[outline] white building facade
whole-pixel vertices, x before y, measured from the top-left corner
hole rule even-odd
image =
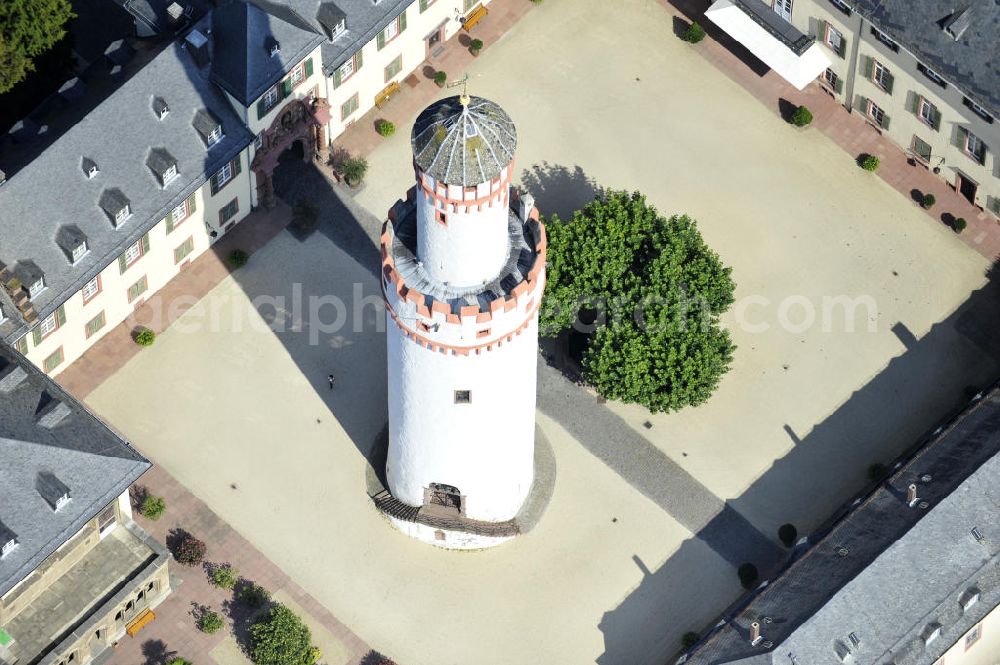
[[[382,281],[387,309],[387,351],[389,395],[389,448],[386,473],[392,497],[427,514],[452,519],[459,533],[463,521],[499,523],[513,521],[531,489],[533,477],[538,312],[545,281],[545,232],[529,197],[512,196],[510,184],[516,140],[514,125],[499,106],[482,98],[453,97],[434,103],[417,118],[412,137],[417,184],[390,212],[382,237]],[[451,537],[442,530],[405,528],[409,533],[443,546],[480,547],[503,541],[495,538]]]

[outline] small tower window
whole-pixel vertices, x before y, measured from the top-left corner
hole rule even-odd
[[[446,213],[442,210],[435,210],[435,218],[437,222],[443,225],[447,226],[447,218]]]
[[[467,404],[471,403],[471,390],[454,390],[454,404]]]
[[[477,338],[484,338],[488,337],[491,333],[491,328],[488,328],[477,331]]]

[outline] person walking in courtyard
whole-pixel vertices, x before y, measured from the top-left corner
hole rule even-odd
[[[333,374],[329,374],[327,378],[328,378],[328,381],[330,390],[333,390],[335,382],[335,378]]]

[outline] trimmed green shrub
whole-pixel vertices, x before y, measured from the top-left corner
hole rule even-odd
[[[804,127],[810,124],[813,120],[813,116],[810,110],[807,107],[799,105],[790,117],[790,123],[797,127]]]
[[[239,601],[252,608],[261,608],[271,600],[270,592],[262,586],[256,583],[247,583],[239,589],[238,596]]]
[[[229,564],[225,564],[217,567],[212,571],[211,581],[214,586],[224,589],[230,590],[234,588],[239,578],[239,571],[234,568]]]
[[[278,604],[271,608],[266,616],[251,626],[250,630],[251,636],[249,655],[255,665],[314,665],[318,650],[311,643],[311,633],[309,629],[295,613],[285,606]]]
[[[182,539],[178,545],[175,557],[179,563],[192,566],[201,564],[208,548],[204,542],[187,533]]]
[[[864,155],[859,162],[862,169],[870,172],[874,172],[879,168],[880,162],[879,157],[872,155]]]
[[[965,219],[960,217],[960,218],[955,219],[952,225],[953,229],[956,233],[961,233],[967,227],[967,223]]]
[[[778,535],[779,539],[786,548],[790,548],[795,544],[798,535],[796,527],[793,524],[787,523],[778,528]]]
[[[134,342],[140,346],[146,347],[150,346],[155,342],[156,336],[155,332],[147,328],[144,328],[135,333],[134,338]]]
[[[192,661],[186,659],[181,657],[170,658],[166,663],[166,665],[193,665]]]
[[[393,122],[383,119],[379,119],[376,124],[376,129],[379,134],[384,137],[390,137],[397,131]]]
[[[353,157],[344,160],[342,167],[342,173],[344,178],[348,185],[355,186],[361,183],[367,173],[368,165],[367,160],[361,157]]]
[[[745,563],[739,566],[737,573],[741,584],[747,590],[754,588],[759,578],[759,574],[757,569],[752,563]]]
[[[165,500],[161,497],[151,495],[147,495],[143,500],[139,508],[140,514],[144,517],[151,520],[157,520],[162,516],[165,511]]]
[[[214,634],[224,627],[225,623],[223,617],[218,613],[207,609],[198,619],[198,629],[207,634]]]
[[[936,198],[933,194],[927,193],[922,196],[921,201],[921,206],[925,209],[929,209],[934,206],[936,202]]]
[[[435,72],[433,79],[436,84],[440,87],[444,86],[447,80],[447,73],[439,70],[440,71]]]
[[[692,631],[690,631],[685,633],[682,637],[682,646],[683,650],[687,651],[694,646],[699,642],[701,638],[699,634]]]
[[[229,255],[228,259],[230,264],[235,268],[239,268],[245,266],[249,260],[249,255],[246,251],[239,249],[234,249]]]
[[[475,55],[483,48],[484,44],[482,40],[478,39],[472,39],[469,46],[471,52]]]
[[[704,28],[697,22],[692,22],[690,26],[684,31],[683,39],[688,42],[693,44],[702,41],[706,35]]]

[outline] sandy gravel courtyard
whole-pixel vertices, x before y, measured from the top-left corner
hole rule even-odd
[[[776,526],[790,521],[805,533],[864,485],[867,465],[892,458],[956,403],[966,385],[994,378],[998,364],[988,336],[997,300],[983,295],[985,261],[814,131],[795,132],[672,35],[671,16],[654,0],[550,0],[534,8],[507,37],[484,53],[474,67],[473,91],[500,102],[518,125],[520,178],[544,213],[566,213],[593,196],[596,187],[640,189],[665,213],[685,211],[698,219],[706,239],[734,269],[740,302],[753,304],[726,320],[739,347],[734,368],[708,405],[654,418],[636,408],[603,405],[541,364],[538,420],[556,455],[556,481],[549,507],[535,530],[492,552],[442,552],[398,535],[374,510],[365,493],[366,453],[385,427],[385,354],[373,246],[358,248],[374,235],[386,208],[411,185],[408,126],[371,154],[368,187],[356,197],[368,214],[327,216],[323,230],[302,241],[284,231],[86,400],[363,638],[404,665],[541,663],[662,664],[677,650],[684,631],[702,629],[739,594],[735,565],[777,555]],[[321,325],[294,301],[339,298],[345,326]],[[876,307],[823,320],[823,298],[868,296]],[[328,324],[341,313],[330,303],[319,317]],[[801,323],[810,306],[817,314],[814,325],[781,325]],[[334,391],[325,384],[330,371],[340,378]]]

